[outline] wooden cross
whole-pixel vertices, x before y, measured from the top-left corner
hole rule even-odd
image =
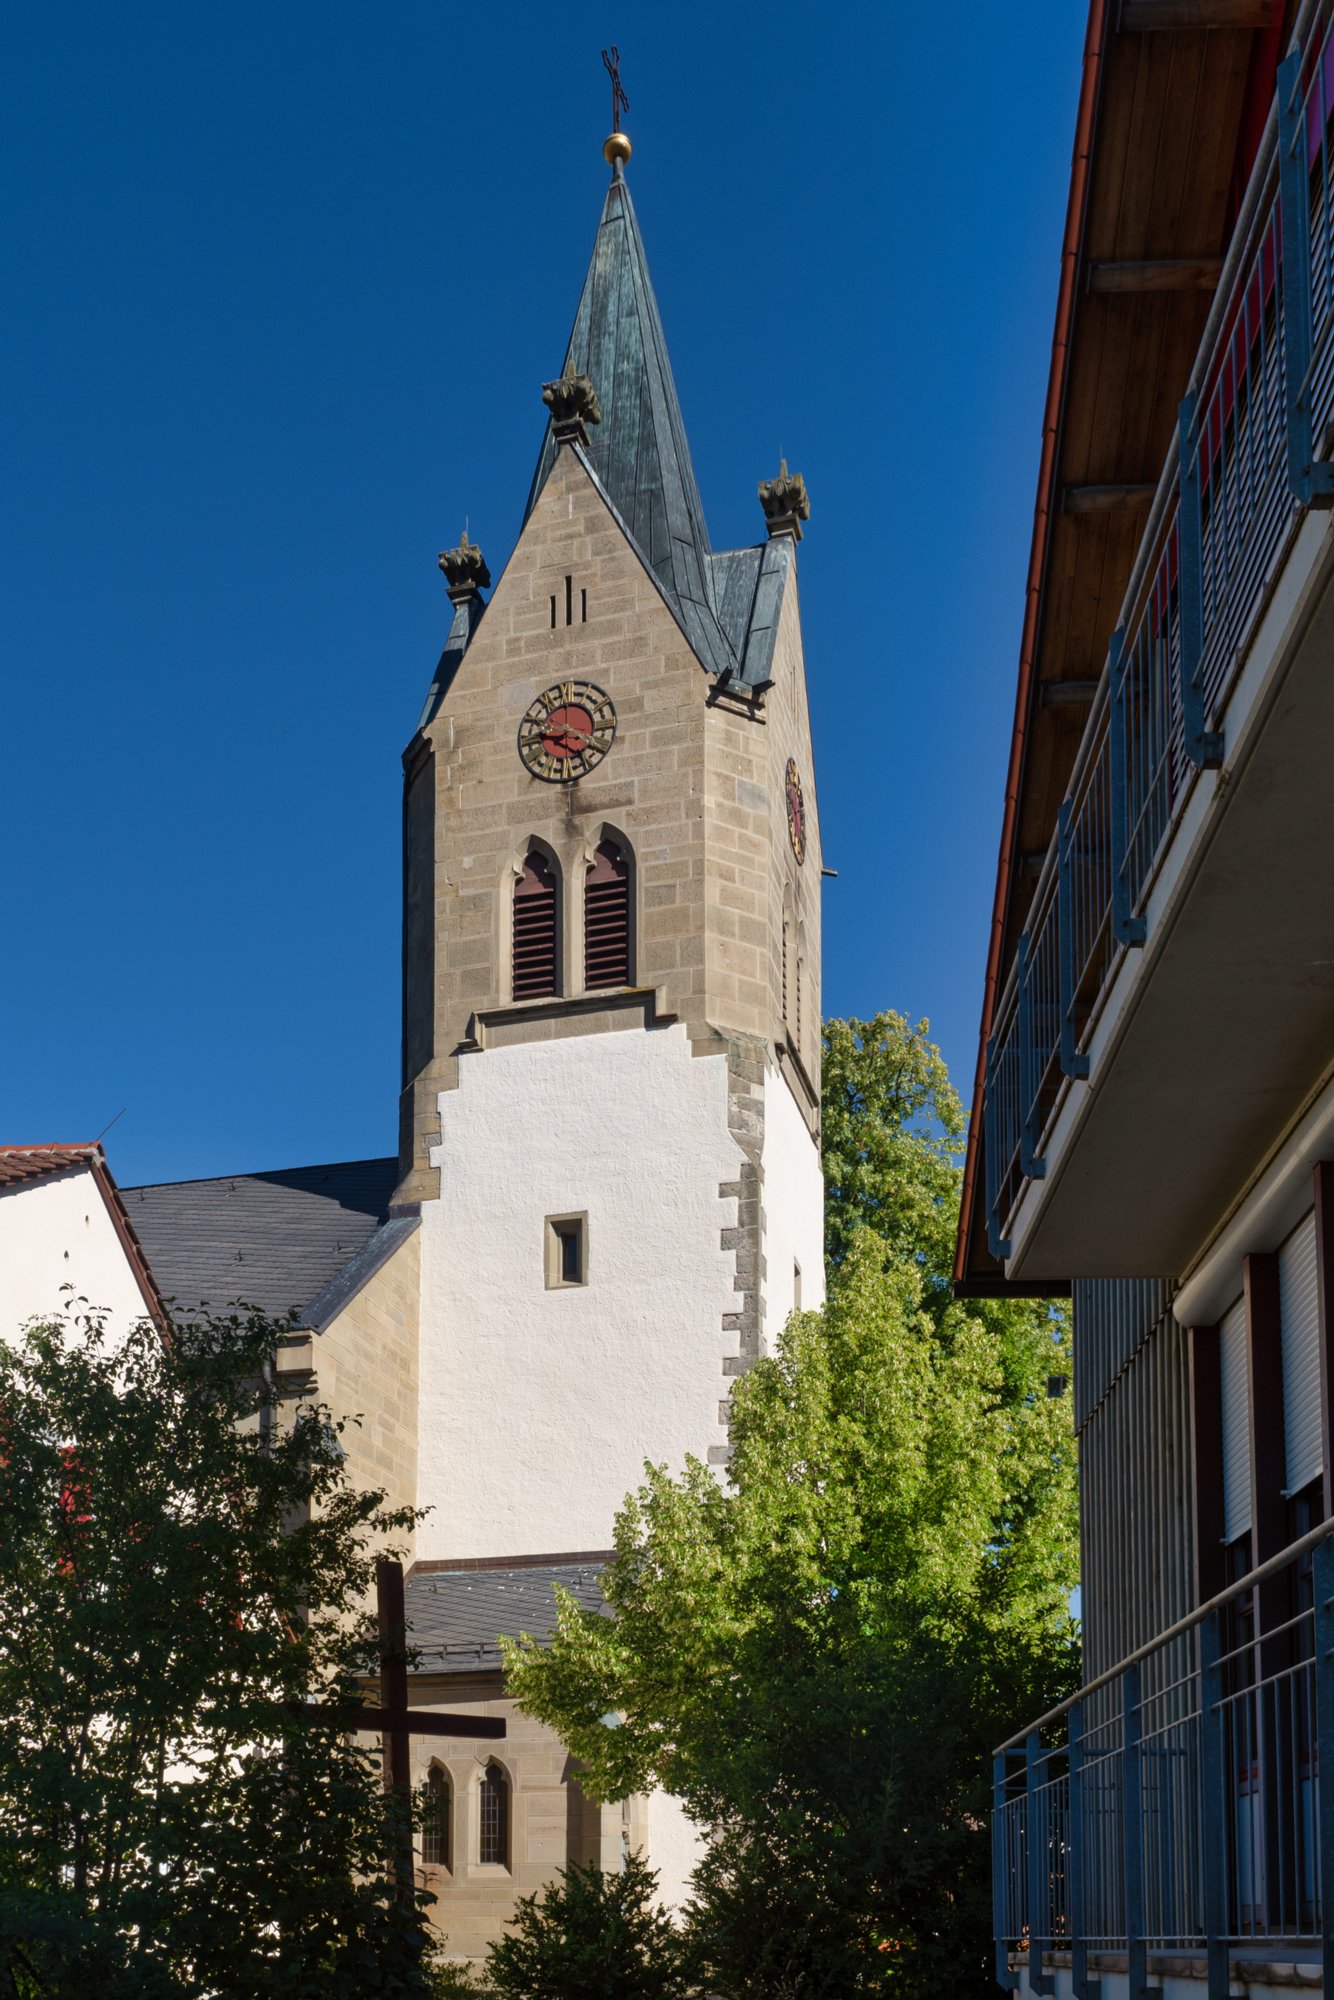
[[[426,1735],[502,1739],[507,1734],[504,1718],[410,1708],[408,1702],[405,1592],[402,1564],[379,1558],[376,1571],[377,1613],[380,1642],[380,1706],[311,1704],[313,1712],[337,1717],[349,1731],[381,1730],[385,1790],[398,1792],[401,1804],[400,1831],[393,1860],[393,1873],[401,1888],[410,1893],[413,1879],[413,1857],[410,1814],[410,1740],[413,1735]]]
[[[629,101],[624,92],[620,80],[620,62],[618,45],[613,44],[610,49],[604,48],[601,53],[603,63],[611,79],[612,95],[612,132],[621,131],[621,113],[630,111]]]

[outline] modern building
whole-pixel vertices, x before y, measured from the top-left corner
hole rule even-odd
[[[243,1299],[297,1322],[278,1359],[292,1393],[310,1390],[363,1421],[347,1438],[352,1475],[425,1514],[406,1591],[410,1634],[422,1657],[411,1700],[506,1716],[505,1742],[416,1738],[414,1774],[437,1794],[421,1866],[454,1951],[477,1956],[525,1894],[573,1860],[616,1865],[628,1846],[645,1850],[672,1899],[683,1892],[697,1837],[675,1802],[659,1795],[600,1807],[585,1799],[565,1747],[507,1699],[497,1635],[551,1632],[556,1581],[595,1604],[617,1510],[649,1461],[727,1463],[730,1385],[767,1349],[793,1308],[823,1299],[823,1188],[819,1151],[821,855],[797,588],[797,546],[810,511],[803,482],[784,467],[760,485],[755,546],[713,550],[625,170],[630,143],[616,134],[605,149],[611,173],[567,349],[553,348],[551,381],[515,386],[547,418],[521,530],[494,588],[480,548],[466,538],[440,558],[451,604],[445,645],[404,756],[402,1097],[398,1156],[123,1190],[120,1200],[160,1292],[176,1310]],[[73,1201],[24,1294],[25,1310],[52,1309],[75,1217]],[[0,1273],[0,1318],[17,1316]]]
[[[1334,435],[1334,11],[1322,0],[1091,0],[1061,274],[956,1275],[960,1293],[1072,1294],[1082,1517],[1084,1689],[1052,1716],[1019,1716],[995,1763],[996,1977],[1021,1993],[1120,1996],[1324,1991],[1334,1971],[1334,1532],[1329,1529],[1334,1368]]]

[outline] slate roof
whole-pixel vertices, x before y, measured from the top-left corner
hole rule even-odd
[[[164,1297],[186,1311],[207,1302],[216,1309],[240,1299],[278,1318],[294,1309],[302,1316],[352,1260],[368,1249],[387,1217],[399,1167],[394,1157],[122,1189],[121,1197]]]
[[[712,551],[658,309],[631,197],[618,161],[607,194],[564,365],[590,377],[601,404],[602,421],[591,429],[586,459],[629,536],[656,578],[701,664],[715,676],[725,670],[749,686],[768,678],[778,609],[790,566],[791,548],[769,544],[718,555]],[[524,517],[530,515],[554,463],[556,448],[549,420]]]
[[[475,593],[460,601],[455,607],[450,630],[418,723],[418,730],[424,729],[434,717],[447,694],[484,612],[485,602]]]
[[[522,1631],[543,1642],[551,1639],[557,1619],[553,1583],[563,1584],[584,1607],[607,1613],[598,1582],[609,1557],[600,1555],[504,1567],[487,1564],[474,1569],[415,1569],[406,1580],[406,1608],[410,1643],[419,1655],[417,1673],[458,1673],[499,1668],[501,1660],[497,1636],[517,1637]]]

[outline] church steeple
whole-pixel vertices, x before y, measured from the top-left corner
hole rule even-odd
[[[602,416],[586,450],[587,460],[620,519],[671,604],[702,663],[714,674],[739,668],[738,652],[719,621],[710,543],[661,321],[620,151],[609,141],[613,170],[565,359],[564,373],[590,379]],[[549,421],[525,512],[527,520],[554,465],[558,441]]]

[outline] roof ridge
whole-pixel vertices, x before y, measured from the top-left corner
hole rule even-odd
[[[337,1161],[318,1161],[305,1165],[249,1170],[235,1170],[218,1174],[188,1177],[160,1182],[138,1183],[122,1187],[122,1193],[135,1193],[172,1187],[202,1186],[237,1180],[259,1180],[273,1178],[281,1174],[308,1173],[322,1168],[326,1170],[341,1167],[397,1165],[397,1155],[377,1155]]]

